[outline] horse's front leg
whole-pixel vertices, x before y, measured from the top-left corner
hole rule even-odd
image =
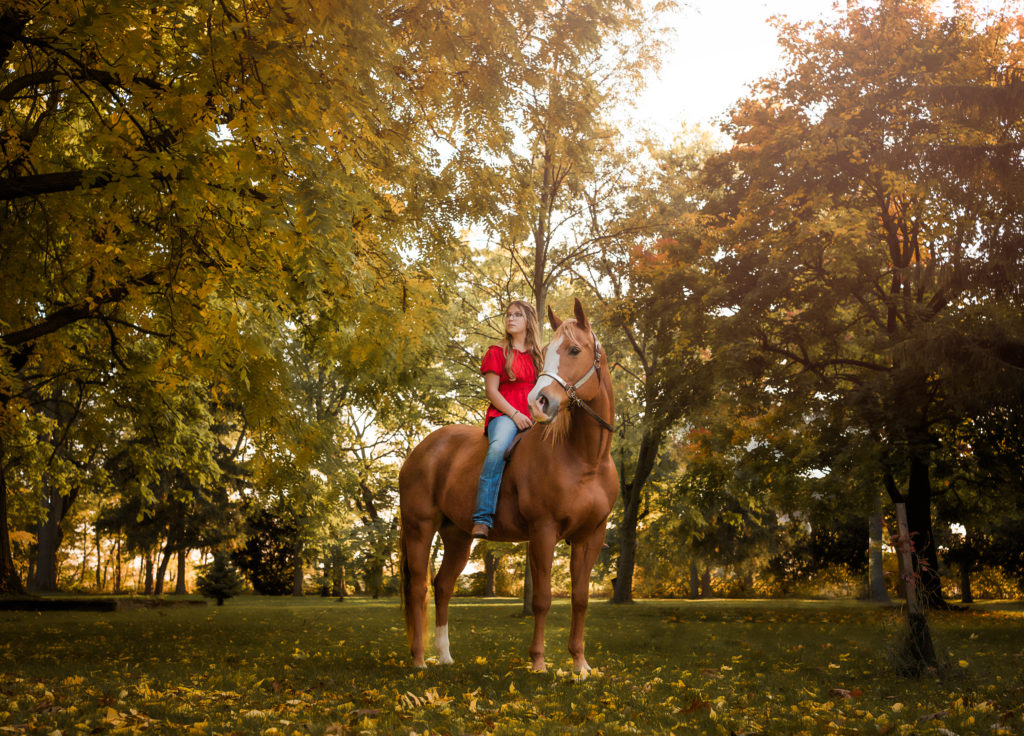
[[[544,657],[545,645],[544,641],[546,618],[551,602],[551,571],[554,549],[557,538],[554,528],[545,528],[531,534],[529,544],[529,556],[534,588],[533,589],[532,609],[534,620],[534,632],[530,652],[534,672],[546,672],[546,663]]]
[[[605,524],[603,524],[583,540],[572,542],[570,566],[572,589],[572,610],[568,649],[573,661],[573,670],[585,679],[591,669],[585,658],[584,627],[589,598],[590,575],[605,538]]]

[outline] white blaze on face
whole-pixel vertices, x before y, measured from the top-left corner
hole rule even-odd
[[[436,627],[435,641],[438,652],[440,664],[452,664],[453,660],[450,653],[450,648],[448,632],[448,624]]]
[[[544,356],[544,365],[542,371],[544,373],[557,374],[560,360],[558,349],[564,340],[564,336],[560,336],[550,342]],[[540,377],[528,396],[528,402],[531,403],[536,400],[542,389],[553,382],[553,378],[547,375]]]

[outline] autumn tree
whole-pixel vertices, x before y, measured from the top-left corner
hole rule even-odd
[[[720,308],[732,318],[727,334],[733,350],[757,356],[762,384],[770,403],[826,404],[829,416],[871,444],[881,481],[894,502],[905,502],[921,566],[918,571],[931,604],[942,602],[935,543],[932,533],[933,457],[940,428],[964,419],[953,407],[967,386],[955,379],[954,365],[993,366],[1008,376],[1019,368],[1019,344],[1010,327],[1021,311],[1020,232],[1021,67],[1020,16],[983,17],[967,3],[945,16],[934,3],[885,1],[870,5],[851,3],[839,23],[780,27],[787,62],[735,106],[726,129],[736,144],[708,166],[709,173],[728,193],[710,212],[721,219],[720,246],[713,259],[724,290]],[[980,333],[967,329],[972,322],[987,325]]]
[[[4,5],[0,26],[0,267],[0,529],[0,591],[20,589],[11,558],[6,511],[9,481],[21,466],[34,462],[33,437],[52,435],[55,425],[43,410],[58,381],[85,381],[92,363],[105,361],[107,374],[140,370],[162,393],[198,381],[214,396],[249,381],[256,362],[268,363],[283,325],[311,304],[344,311],[347,326],[372,323],[381,308],[393,317],[417,313],[446,274],[461,206],[455,188],[507,145],[500,114],[522,75],[519,30],[535,12],[529,1],[498,9],[477,2],[454,13],[444,4],[365,3],[340,10],[331,4],[222,3],[186,8],[122,0],[110,5],[18,0]],[[132,364],[123,346],[143,337],[156,347],[144,368]],[[41,474],[28,467],[21,475],[33,479]],[[480,138],[465,146],[467,129]]]
[[[578,241],[592,243],[596,255],[575,265],[573,271],[600,302],[601,338],[616,369],[612,375],[617,384],[618,441],[613,452],[619,468],[622,509],[611,533],[618,555],[613,601],[631,602],[638,533],[647,484],[657,464],[664,444],[689,411],[696,410],[709,394],[711,376],[704,333],[709,322],[703,295],[708,285],[700,271],[684,272],[682,251],[698,247],[704,226],[698,212],[707,197],[699,177],[702,163],[712,146],[707,136],[692,130],[667,146],[650,143],[622,148],[612,145],[600,148],[594,175],[582,186],[586,217]],[[676,249],[674,268],[664,254],[668,247]]]
[[[485,219],[487,236],[509,257],[512,273],[528,287],[540,315],[544,315],[549,290],[578,261],[596,253],[599,241],[586,234],[585,184],[594,177],[601,149],[620,136],[607,111],[632,99],[648,71],[655,69],[661,41],[655,20],[670,4],[661,2],[648,11],[636,3],[613,0],[550,3],[531,20],[523,83],[516,89],[509,125],[523,140],[510,150],[493,193],[500,206]]]

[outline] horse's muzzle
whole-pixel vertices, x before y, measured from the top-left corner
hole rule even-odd
[[[530,403],[531,413],[535,422],[544,424],[553,421],[559,410],[559,402],[550,400],[542,390]]]

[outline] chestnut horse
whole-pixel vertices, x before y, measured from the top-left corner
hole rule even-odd
[[[529,397],[531,414],[538,425],[524,432],[505,469],[490,539],[497,541],[529,541],[529,561],[534,583],[532,603],[534,629],[530,652],[534,671],[544,671],[545,623],[551,600],[550,579],[555,544],[564,538],[571,544],[572,615],[568,646],[575,672],[585,677],[590,668],[585,659],[583,631],[592,568],[603,545],[607,520],[618,494],[618,479],[610,454],[615,403],[610,376],[602,350],[577,299],[573,319],[560,320],[547,310],[555,334],[543,350],[543,371]],[[444,545],[443,561],[434,579],[436,642],[440,664],[451,663],[448,634],[448,606],[455,584],[469,557],[477,485],[488,443],[480,426],[452,425],[434,431],[415,448],[405,462],[399,476],[404,607],[409,642],[415,667],[425,667],[423,636],[426,614],[429,553],[435,532],[439,531]]]

